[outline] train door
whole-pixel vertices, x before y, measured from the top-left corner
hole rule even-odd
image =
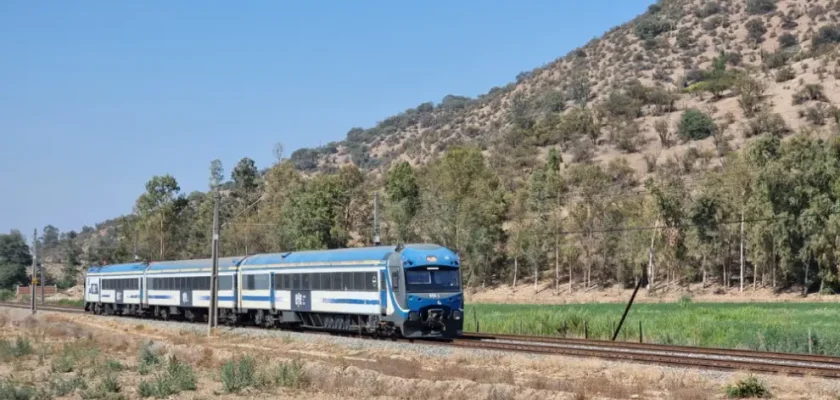
[[[380,312],[382,316],[387,315],[387,285],[385,277],[385,270],[380,270],[379,275],[379,280],[380,302]]]

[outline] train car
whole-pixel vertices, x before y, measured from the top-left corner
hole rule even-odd
[[[144,273],[147,266],[142,263],[128,263],[122,264],[98,267],[91,267],[85,275],[84,294],[85,310],[100,314],[113,314],[125,308],[131,308],[140,307]]]
[[[387,246],[318,251],[292,252],[249,256],[240,263],[241,287],[240,306],[256,324],[294,323],[307,328],[338,331],[363,332],[378,336],[418,338],[444,338],[460,336],[463,328],[463,295],[461,291],[459,261],[453,252],[440,246],[421,244],[402,247]]]
[[[432,338],[449,338],[461,336],[463,327],[463,295],[461,288],[459,258],[452,250],[432,244],[403,245],[333,250],[291,252],[223,258],[219,260],[219,321],[229,323],[251,322],[261,326],[291,326],[322,330],[356,332],[383,337]],[[149,264],[128,264],[90,268],[86,277],[85,309],[97,313],[146,315],[166,319],[175,316],[191,321],[205,319],[209,308],[211,259],[156,262]],[[117,296],[116,292],[102,293],[101,283],[105,277],[131,283],[133,289],[123,288],[122,303],[111,302],[107,296]],[[125,295],[132,296],[132,303],[125,303]],[[121,288],[129,283],[116,283]]]
[[[166,319],[174,315],[182,316],[189,321],[199,320],[205,318],[210,302],[210,275],[212,271],[212,259],[199,259],[156,262],[149,264],[145,275],[147,291],[144,296],[144,307],[155,317]],[[233,313],[237,306],[236,297],[237,265],[241,257],[225,257],[218,260],[219,273],[218,292],[218,305],[220,316],[224,317]]]

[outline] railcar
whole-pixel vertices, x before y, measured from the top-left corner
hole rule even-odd
[[[247,322],[266,327],[289,326],[320,330],[357,332],[384,337],[431,338],[450,338],[462,335],[464,298],[461,289],[459,257],[451,250],[431,244],[277,253],[219,259],[219,288],[218,295],[219,321],[233,324]],[[173,316],[192,321],[206,319],[209,306],[211,259],[124,264],[89,268],[85,281],[85,309],[94,313],[140,315],[167,319]],[[102,286],[105,281],[109,288],[107,294]]]

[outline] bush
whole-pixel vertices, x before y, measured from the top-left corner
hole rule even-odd
[[[60,397],[67,396],[74,392],[77,389],[84,389],[87,387],[82,377],[76,376],[66,380],[59,377],[51,380],[49,384],[51,393],[56,396]]]
[[[762,112],[753,119],[748,121],[744,129],[744,133],[745,137],[752,137],[759,136],[765,133],[778,137],[782,137],[790,132],[790,129],[781,115],[774,113]]]
[[[271,370],[263,379],[262,385],[270,385],[298,389],[307,387],[310,383],[303,370],[303,364],[297,360],[295,360],[289,363],[281,363]]]
[[[762,20],[758,18],[752,18],[746,23],[746,27],[748,32],[748,37],[757,43],[762,41],[763,37],[767,30]]]
[[[764,93],[766,89],[766,85],[762,82],[745,76],[739,79],[737,83],[737,87],[739,92],[739,99],[738,101],[746,117],[752,117],[759,109],[764,99]]]
[[[710,16],[721,12],[721,7],[717,2],[713,1],[709,1],[702,7],[695,9],[695,15],[700,18],[705,18]]]
[[[823,85],[819,84],[807,84],[804,88],[793,94],[793,105],[798,105],[803,104],[810,101],[829,101],[824,93]]]
[[[746,9],[749,14],[757,15],[758,14],[766,14],[775,11],[776,7],[776,0],[748,0],[747,2]]]
[[[7,360],[9,359],[23,357],[32,353],[32,347],[30,342],[26,339],[22,337],[17,337],[14,343],[3,340],[0,341],[0,360]]]
[[[654,128],[660,140],[660,142],[663,148],[669,148],[672,144],[671,133],[668,121],[664,119],[659,119],[654,124]]]
[[[654,39],[659,35],[670,30],[672,25],[654,16],[646,16],[638,19],[634,29],[636,36],[640,39],[645,40]]]
[[[138,387],[138,390],[141,397],[151,397],[164,398],[185,391],[192,391],[197,389],[197,381],[194,370],[190,365],[180,361],[173,355],[169,360],[165,371],[159,373],[150,381],[141,381]]]
[[[753,376],[750,376],[745,379],[739,381],[734,385],[727,386],[727,395],[731,398],[764,398],[769,397],[769,392],[765,387],[763,383]]]
[[[243,389],[249,387],[254,386],[256,382],[255,363],[253,358],[246,356],[237,361],[229,361],[222,366],[221,373],[221,378],[225,392],[232,393],[238,392]]]
[[[715,131],[715,124],[712,118],[708,115],[699,110],[691,108],[683,112],[678,128],[679,134],[684,140],[701,140],[713,135]]]
[[[789,66],[787,66],[782,68],[777,71],[775,77],[775,81],[778,83],[789,81],[795,78],[795,71]]]
[[[8,380],[3,380],[5,381],[0,381],[0,399],[9,400],[30,400],[33,396],[33,389],[26,387],[18,387]]]
[[[0,301],[8,301],[14,298],[15,297],[15,293],[11,290],[7,289],[0,289]]]
[[[778,39],[779,46],[784,49],[785,48],[793,47],[798,45],[798,40],[796,36],[790,33],[785,33],[780,35]]]
[[[840,42],[840,25],[828,25],[820,27],[819,29],[812,39],[812,43],[814,47],[819,47],[825,45],[834,44]]]
[[[149,373],[152,367],[160,364],[160,360],[158,355],[151,349],[151,345],[148,343],[140,349],[139,358],[138,371],[141,375],[145,375]]]
[[[629,153],[633,153],[638,151],[639,147],[643,146],[645,142],[644,138],[637,123],[630,121],[629,122],[617,124],[614,129],[612,138],[615,145],[619,150]]]
[[[804,113],[804,118],[811,123],[815,125],[821,126],[825,125],[827,118],[831,118],[836,110],[830,108],[823,103],[818,103],[817,105],[807,108]]]
[[[770,69],[774,69],[782,67],[786,65],[790,57],[789,53],[782,51],[777,51],[770,53],[766,52],[762,52],[761,55],[763,63],[766,67]]]

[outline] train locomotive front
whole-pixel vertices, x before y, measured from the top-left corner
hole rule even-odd
[[[425,244],[397,248],[388,259],[388,274],[391,297],[389,302],[388,319],[392,320],[405,338],[452,338],[460,336],[463,331],[464,315],[463,311],[464,300],[461,284],[459,257],[453,252],[441,246]]]

